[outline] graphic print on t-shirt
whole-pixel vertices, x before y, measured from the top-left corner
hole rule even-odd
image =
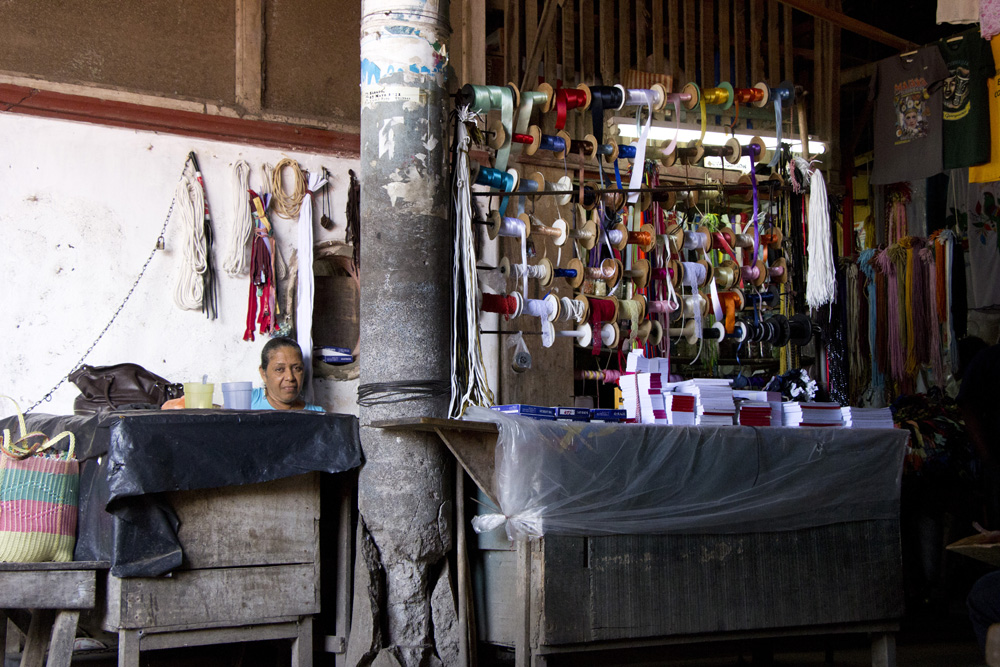
[[[896,83],[894,89],[894,101],[896,112],[896,145],[902,144],[927,136],[929,129],[928,105],[926,105],[924,96],[927,85],[926,79],[919,77]]]
[[[971,69],[967,60],[960,60],[949,63],[950,76],[943,81],[943,116],[945,120],[958,120],[968,115],[970,111],[970,78]]]

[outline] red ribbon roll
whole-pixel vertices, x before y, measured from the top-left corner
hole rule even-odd
[[[561,87],[556,93],[556,102],[557,118],[555,127],[557,131],[564,129],[568,110],[574,109],[582,107],[586,104],[586,92],[575,88],[566,89]]]
[[[496,294],[482,293],[482,311],[492,313],[501,314],[508,317],[516,312],[517,304],[516,298],[512,296],[505,296]]]

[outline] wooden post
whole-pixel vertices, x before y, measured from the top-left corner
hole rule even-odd
[[[338,485],[340,497],[336,562],[336,612],[335,631],[344,643],[344,649],[335,656],[335,667],[346,667],[346,643],[350,633],[352,586],[352,546],[354,542],[353,510],[354,498],[350,485],[343,483]]]
[[[531,581],[531,546],[528,540],[517,541],[516,549],[517,567],[517,580],[516,613],[519,620],[515,649],[515,667],[531,667],[531,598],[532,594]]]
[[[263,82],[263,42],[264,38],[263,17],[263,0],[237,0],[236,6],[235,75],[235,95],[237,104],[252,112],[258,113],[262,110]]]

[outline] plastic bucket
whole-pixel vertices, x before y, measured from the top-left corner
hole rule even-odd
[[[212,400],[214,391],[214,383],[203,384],[198,382],[196,383],[184,383],[184,388],[185,408],[190,409],[211,409],[213,406]]]
[[[227,382],[222,384],[222,389],[225,409],[249,410],[251,406],[252,382]]]

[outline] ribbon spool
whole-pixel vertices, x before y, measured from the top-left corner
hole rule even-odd
[[[754,242],[753,238],[747,234],[739,233],[732,235],[732,240],[730,243],[731,247],[738,248],[749,249],[754,247]]]
[[[574,373],[574,379],[580,381],[586,381],[590,380],[614,384],[618,382],[622,374],[620,371],[608,369],[606,370],[579,370]]]
[[[530,174],[526,179],[520,179],[518,186],[518,191],[522,193],[540,193],[546,191],[546,180],[544,176],[541,172],[537,171]],[[536,194],[527,194],[534,201],[538,195]]]
[[[508,318],[516,318],[522,314],[524,303],[524,298],[517,292],[505,296],[496,294],[482,293],[481,298],[480,310],[484,312],[493,313],[503,315]]]
[[[620,264],[614,258],[605,258],[602,262],[600,267],[587,267],[584,272],[587,279],[592,280],[603,280],[611,284],[615,284],[619,281],[620,275]]]
[[[584,266],[581,260],[574,258],[570,258],[567,268],[555,268],[552,275],[557,278],[564,278],[569,286],[574,289],[578,289],[582,283],[584,278]],[[549,283],[542,283],[543,286],[547,286]]]
[[[626,159],[632,161],[636,159],[637,154],[637,150],[636,146],[632,145],[620,145],[618,148],[618,157],[621,159]]]
[[[623,107],[625,100],[623,89],[612,86],[590,86],[586,84],[579,84],[578,88],[586,93],[588,101],[586,108],[591,110],[593,133],[598,139],[597,143],[603,143],[604,121],[604,111],[609,110],[618,110]]]
[[[500,111],[504,141],[496,148],[494,167],[502,172],[507,166],[511,144],[507,137],[512,133],[514,110],[520,103],[520,96],[518,88],[513,84],[504,87],[498,86],[481,86],[466,84],[459,93],[459,106],[468,105],[472,112],[484,114],[492,110]]]
[[[645,344],[656,346],[662,341],[663,331],[662,325],[657,320],[645,320],[639,328],[637,338]]]
[[[671,301],[663,300],[659,300],[657,301],[651,301],[647,302],[647,312],[650,314],[656,313],[661,314],[669,314],[676,311],[679,305]]]
[[[616,322],[619,318],[619,304],[618,299],[612,296],[608,297],[601,297],[591,296],[589,297],[590,311],[590,321],[605,322]]]
[[[490,240],[494,240],[499,236],[521,238],[523,232],[525,238],[530,237],[531,229],[530,221],[527,215],[523,213],[516,217],[501,217],[499,211],[491,211],[488,218],[488,232]]]
[[[783,239],[783,234],[780,228],[776,227],[772,227],[769,233],[760,236],[760,241],[761,245],[765,245],[775,250],[779,250]]]
[[[553,267],[551,262],[548,258],[543,258],[534,265],[528,265],[527,270],[523,264],[511,264],[508,258],[504,256],[498,265],[498,269],[502,276],[518,279],[524,274],[530,279],[538,280],[542,286],[547,286],[552,283],[553,275]]]
[[[676,260],[669,260],[667,267],[667,271],[669,274],[671,284],[676,288],[680,283],[682,272],[681,263]]]
[[[673,278],[673,267],[661,268],[663,267],[659,267],[651,269],[650,279],[655,282],[665,283]]]
[[[592,327],[585,323],[572,330],[562,330],[557,332],[557,336],[568,337],[572,337],[576,339],[576,343],[579,347],[586,348],[591,346],[592,340]]]
[[[696,344],[699,338],[704,337],[710,340],[716,340],[720,339],[725,335],[725,331],[722,327],[721,323],[717,323],[710,328],[703,331],[699,330],[696,322],[692,320],[688,322],[682,327],[678,328],[672,327],[667,330],[671,337],[678,337],[682,338],[692,345]],[[716,331],[710,337],[703,335],[714,330]]]
[[[524,299],[523,310],[521,314],[537,317],[548,322],[553,322],[559,318],[561,305],[558,297],[554,294],[549,293],[544,299]]]
[[[720,341],[726,337],[726,331],[722,323],[716,322],[710,327],[702,329],[701,336],[704,340],[714,341]]]
[[[568,111],[579,108],[588,109],[591,104],[591,95],[590,91],[584,84],[580,84],[574,89],[569,89],[561,88],[555,92],[555,106],[557,117],[555,126],[558,131],[564,129]]]
[[[699,105],[701,97],[701,91],[698,85],[694,82],[686,83],[681,90],[681,100],[686,110],[692,110]]]
[[[700,250],[706,252],[712,251],[712,244],[713,240],[711,230],[706,226],[699,226],[696,231],[683,232],[683,240],[680,246],[682,250]]]
[[[690,295],[686,295],[681,298],[680,303],[679,311],[682,317],[686,319],[696,317],[696,313],[700,312],[702,316],[708,316],[709,306],[707,299],[700,293]]]
[[[614,87],[620,89],[623,100],[621,108],[628,106],[648,106],[654,111],[661,111],[665,106],[667,101],[666,96],[666,88],[661,84],[657,83],[652,85],[650,89],[625,89],[623,85],[617,83]]]
[[[554,243],[558,247],[563,246],[568,238],[568,226],[565,220],[560,218],[554,221],[551,226],[547,226],[540,222],[532,216],[531,221],[531,227],[534,234],[552,238]]]
[[[768,275],[772,283],[777,284],[786,284],[788,277],[788,269],[786,259],[783,257],[775,261],[772,266],[768,269]]]
[[[556,204],[560,206],[568,205],[572,200],[572,194],[573,186],[572,179],[568,176],[563,175],[556,183],[546,182],[544,188],[547,191],[554,191],[565,192],[569,194],[559,195],[555,197]]]
[[[693,271],[698,279],[697,283],[699,287],[703,287],[714,277],[714,271],[712,266],[705,260],[700,260],[696,262],[681,262],[678,264],[679,270],[679,281],[687,283],[687,276],[689,272]]]
[[[498,189],[505,193],[509,193],[517,189],[519,182],[519,175],[516,169],[513,168],[503,171],[489,167],[477,165],[473,175],[473,183],[486,186],[492,189]],[[502,199],[498,208],[499,211],[506,211],[509,196],[505,194]]]
[[[701,90],[701,96],[706,105],[716,107],[725,110],[729,109],[733,104],[735,99],[733,86],[727,82],[721,82],[715,87],[709,87]]]
[[[726,333],[733,333],[735,324],[735,315],[737,311],[742,311],[745,306],[744,293],[740,290],[719,292],[719,300],[722,306],[723,312],[724,328]]]
[[[619,346],[621,335],[618,324],[614,322],[607,322],[602,324],[600,328],[601,343],[605,348],[615,349]]]
[[[751,304],[762,303],[768,303],[776,301],[780,296],[780,291],[775,285],[771,285],[770,287],[760,292],[751,292],[745,295],[747,302]]]
[[[571,140],[568,134],[562,130],[558,131],[556,135],[547,135],[542,133],[541,129],[538,126],[534,125],[529,128],[528,135],[531,140],[526,146],[525,153],[530,156],[534,155],[538,150],[552,151],[557,159],[564,159],[570,146]]]
[[[758,260],[755,264],[741,267],[741,271],[742,279],[753,284],[754,286],[759,287],[764,283],[768,276],[767,270],[763,260]]]
[[[658,190],[654,192],[643,193],[644,196],[648,196],[648,203],[657,203],[661,205],[661,207],[669,209],[674,207],[677,199],[675,192],[668,190]]]
[[[649,252],[656,243],[656,239],[655,230],[651,224],[645,224],[641,226],[638,232],[629,232],[623,223],[616,223],[608,233],[609,241],[614,247],[621,251],[629,244],[636,245],[644,252]]]
[[[770,91],[765,82],[758,82],[752,88],[746,89],[735,89],[734,94],[736,101],[743,104],[752,103],[755,107],[760,108],[765,107],[770,98]]]
[[[646,309],[647,301],[644,295],[639,294],[635,294],[629,299],[620,301],[620,304],[626,304],[625,306],[621,306],[620,310],[625,312],[623,319],[630,319],[634,308],[638,320],[643,320],[646,316]],[[633,307],[631,304],[635,304]]]
[[[586,184],[583,188],[583,201],[579,202],[579,194],[575,191],[571,196],[571,200],[582,206],[582,208],[588,211],[593,210],[597,205],[599,201],[598,195],[592,187]]]
[[[808,316],[802,313],[793,315],[789,318],[790,340],[791,343],[799,346],[807,345],[811,340],[813,336],[813,328],[812,323]]]
[[[682,247],[685,239],[685,233],[682,225],[678,224],[667,229],[667,233],[659,238],[661,244],[665,246],[671,255],[677,255]]]
[[[586,307],[586,303],[573,298],[565,297],[560,297],[560,319],[563,321],[581,323],[585,321]]]
[[[627,202],[624,194],[619,192],[603,192],[601,195],[601,200],[606,210],[615,213],[621,212]]]
[[[726,338],[734,340],[738,343],[743,343],[748,338],[748,328],[744,322],[739,321],[735,323],[733,332],[727,334]]]
[[[582,309],[579,313],[579,317],[576,320],[578,323],[588,321],[590,318],[591,311],[589,298],[583,294],[578,294],[572,299],[582,304]]]
[[[714,276],[718,284],[720,289],[729,289],[735,287],[739,281],[740,275],[740,268],[734,261],[727,260],[714,269]]]
[[[583,226],[577,229],[569,231],[569,237],[579,242],[584,249],[589,250],[595,246],[597,241],[597,227],[595,221],[587,219],[581,206],[578,212],[578,220],[585,220]]]
[[[621,262],[617,260],[620,272],[625,277],[632,280],[637,288],[642,289],[648,285],[651,273],[651,269],[649,261],[645,259],[640,259],[633,262],[632,268],[622,271],[621,268]]]
[[[620,147],[613,139],[607,143],[603,143],[598,140],[595,135],[586,135],[583,143],[588,144],[592,147],[591,152],[585,152],[585,156],[589,158],[594,158],[598,157],[603,158],[606,164],[612,164],[618,159]]]

